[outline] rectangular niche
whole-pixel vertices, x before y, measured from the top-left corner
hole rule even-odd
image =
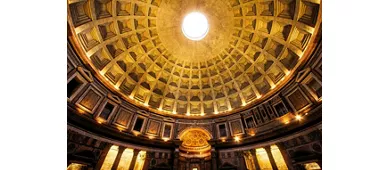
[[[253,116],[248,116],[250,117],[245,118],[245,122],[246,126],[248,129],[256,127],[256,123]]]
[[[312,104],[310,100],[308,98],[303,92],[300,88],[298,88],[288,94],[286,97],[288,102],[292,107],[295,112],[298,112],[308,107]]]
[[[162,134],[162,138],[169,139],[171,139],[172,131],[173,124],[169,123],[164,123],[163,131]]]
[[[230,131],[232,136],[240,135],[244,134],[244,131],[242,123],[240,119],[237,119],[229,122],[230,126],[231,131],[230,129]]]
[[[269,121],[269,118],[266,111],[263,107],[259,107],[259,110],[262,121],[262,123],[265,123]]]
[[[220,123],[222,124],[218,124],[218,137],[220,138],[224,138],[228,137],[228,135],[226,123]]]
[[[114,123],[115,124],[124,128],[128,128],[128,127],[130,123],[131,118],[133,114],[129,111],[125,109],[121,108],[120,109],[118,112],[118,113],[115,118]]]
[[[261,124],[262,122],[262,118],[261,120],[260,114],[257,106],[256,108],[255,108],[251,111],[258,123]]]
[[[306,89],[313,97],[316,100],[321,100],[322,98],[322,83],[320,79],[316,77],[313,73],[310,73],[302,82],[303,85]]]
[[[314,66],[314,70],[318,72],[320,75],[321,77],[322,73],[322,51],[320,51],[319,57],[313,65]]]
[[[137,116],[134,122],[134,124],[132,130],[136,132],[140,132],[141,133],[144,126],[144,124],[145,120],[147,119],[141,116]]]
[[[161,122],[159,121],[149,119],[148,125],[146,133],[150,135],[157,136],[159,132],[161,124]]]
[[[98,117],[103,119],[107,121],[108,119],[109,121],[109,117],[110,119],[112,114],[113,113],[115,112],[118,105],[112,101],[111,100],[107,100],[105,104],[103,104],[103,106],[100,110],[98,114]]]
[[[99,91],[92,87],[94,86],[89,86],[88,88],[82,95],[78,100],[76,103],[76,105],[82,108],[89,113],[93,114],[92,113],[98,108],[99,104],[103,99],[103,98],[102,94],[98,92]]]
[[[288,113],[289,112],[286,106],[285,105],[282,101],[278,102],[277,104],[273,105],[274,110],[279,116],[279,117],[284,115]]]
[[[264,106],[265,111],[266,110],[268,117],[270,121],[278,117],[278,113],[273,110],[272,108],[273,107],[268,104]],[[282,103],[281,100],[280,102]],[[277,101],[276,103],[278,103]]]
[[[72,101],[87,83],[87,82],[80,74],[76,72],[71,76],[68,78],[67,83],[67,98],[70,100],[68,101]]]

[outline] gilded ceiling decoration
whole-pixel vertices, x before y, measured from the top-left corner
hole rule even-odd
[[[182,143],[179,148],[182,152],[181,156],[192,157],[190,156],[201,157],[207,156],[210,154],[211,146],[208,142],[211,138],[211,137],[206,134],[207,133],[202,130],[196,129],[190,129],[181,136],[180,139]]]
[[[71,41],[83,61],[93,69],[102,83],[112,90],[117,92],[131,103],[160,114],[191,118],[201,116],[210,117],[216,114],[222,115],[234,112],[252,102],[258,102],[270,95],[286,83],[294,72],[309,56],[312,49],[311,44],[316,36],[321,23],[321,5],[319,0],[193,0],[189,1],[175,0],[68,0],[68,19]],[[210,26],[209,31],[205,38],[199,41],[193,41],[186,38],[181,31],[181,26],[184,15],[194,11],[202,12],[207,18]]]
[[[201,147],[209,145],[207,141],[210,140],[210,137],[203,132],[199,130],[190,130],[184,134],[181,138],[181,141],[183,141],[182,145],[188,147]]]

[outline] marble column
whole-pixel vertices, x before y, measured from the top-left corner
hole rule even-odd
[[[137,158],[140,151],[139,149],[134,149],[133,151],[133,155],[132,160],[129,167],[129,170],[133,170],[136,163]]]
[[[107,143],[106,144],[106,145],[102,151],[99,157],[99,159],[95,167],[95,170],[100,170],[102,165],[103,165],[105,158],[107,155],[112,145],[113,144]]]
[[[250,152],[254,161],[255,166],[256,170],[261,170],[259,163],[257,158],[256,151],[255,149],[251,149]]]
[[[116,170],[117,169],[121,158],[123,153],[126,148],[122,146],[119,146],[117,155],[116,156],[115,160],[112,167],[112,170]]]
[[[267,146],[263,148],[266,150],[266,151],[270,162],[273,170],[278,170],[276,163],[272,155],[271,151],[270,146]]]
[[[173,168],[174,169],[179,169],[179,150],[180,149],[176,148],[173,155],[174,156],[173,160],[174,158],[173,165],[174,163]]]
[[[284,143],[278,143],[276,144],[280,151],[286,164],[288,168],[289,169],[293,169],[292,161],[291,161],[290,157],[289,157],[286,149],[283,144]]]
[[[242,151],[237,151],[236,153],[238,160],[238,168],[241,169],[246,169],[245,159],[243,154]]]
[[[217,167],[217,162],[218,156],[216,150],[215,152],[215,148],[212,148],[211,153],[212,163],[211,161],[212,165],[212,170],[217,170],[218,166]]]
[[[152,153],[148,152],[146,152],[145,158],[144,165],[142,169],[145,170],[149,169],[149,168],[151,165],[150,164],[152,156],[153,156]]]
[[[179,169],[180,167],[180,162],[179,158],[180,156],[179,151],[180,153],[179,148],[182,143],[183,142],[177,139],[175,139],[174,141],[173,139],[174,146],[175,144],[175,149],[173,153],[173,157],[174,161],[173,169]]]

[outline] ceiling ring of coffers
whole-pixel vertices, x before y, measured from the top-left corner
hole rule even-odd
[[[321,1],[313,0],[275,0],[271,1],[255,0],[217,0],[213,1],[197,0],[187,4],[179,0],[68,0],[68,12],[69,38],[83,62],[90,66],[102,83],[111,90],[117,93],[131,103],[150,111],[160,114],[175,117],[195,119],[216,117],[233,113],[247,108],[262,101],[275,93],[295,74],[295,70],[308,59],[315,45],[317,35],[321,26]],[[210,31],[204,40],[195,43],[185,39],[179,30],[180,22],[186,13],[195,10],[203,12],[208,18],[210,25]],[[192,49],[192,57],[181,51]],[[203,50],[211,46],[216,47],[211,50]],[[224,19],[217,19],[222,15]],[[174,31],[164,31],[170,29]]]

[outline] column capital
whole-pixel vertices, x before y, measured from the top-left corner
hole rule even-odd
[[[256,150],[257,149],[253,148],[249,150],[251,154],[256,154]]]
[[[142,150],[134,148],[133,151],[134,155],[136,152],[137,154]]]
[[[174,140],[172,140],[175,146],[178,147],[184,142],[177,139]]]
[[[155,152],[147,152],[145,156],[145,158],[152,158],[154,153]]]
[[[273,144],[276,145],[281,151],[281,149],[285,149],[285,147],[283,143],[284,142],[280,142]]]
[[[239,157],[243,157],[244,155],[244,151],[235,151],[236,155]]]
[[[123,146],[119,146],[118,149],[118,153],[121,152],[122,152],[127,148]]]

